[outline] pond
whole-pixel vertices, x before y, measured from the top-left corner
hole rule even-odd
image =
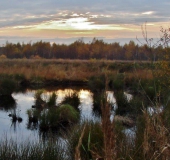
[[[29,141],[38,141],[40,137],[40,133],[36,127],[30,127],[28,121],[27,109],[31,109],[35,102],[35,100],[34,96],[36,92],[36,90],[32,90],[28,89],[24,92],[21,92],[13,93],[12,96],[15,100],[17,105],[10,108],[6,108],[0,107],[0,133],[1,137],[6,137],[10,139],[10,138],[18,141],[21,141],[29,139]],[[46,90],[44,90],[42,97],[43,99],[47,99],[52,92],[55,92],[57,96],[56,103],[57,104],[61,103],[61,102],[65,96],[74,92],[76,92],[77,93],[80,100],[80,106],[79,104],[80,114],[80,120],[88,120],[99,121],[100,117],[93,113],[93,94],[90,90],[86,89],[79,89],[65,88],[67,89]],[[22,122],[13,122],[11,117],[9,117],[9,115],[14,112],[22,118]],[[115,99],[113,95],[113,91],[107,91],[108,99],[111,103],[115,104]]]

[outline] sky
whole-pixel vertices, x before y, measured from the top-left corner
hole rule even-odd
[[[142,35],[141,26],[146,24],[147,35],[151,38],[158,38],[161,36],[160,27],[168,28],[170,25],[170,0],[97,0],[86,0],[82,1],[78,0],[35,0],[37,1],[29,0],[30,1],[22,0],[0,0],[0,45],[4,45],[7,41],[13,43],[22,42],[26,43],[39,41],[39,40],[58,43],[71,43],[78,39],[82,39],[86,42],[90,42],[95,37],[110,43],[114,42],[127,43],[131,40],[137,41],[136,37],[142,40]]]

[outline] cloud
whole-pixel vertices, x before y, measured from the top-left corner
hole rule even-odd
[[[33,35],[42,37],[42,36],[46,37],[55,35],[62,36],[72,36],[76,35],[82,36],[89,35],[93,37],[98,36],[106,36],[108,37],[114,35],[118,37],[125,36],[129,36],[135,34],[139,34],[136,32],[140,32],[140,25],[146,22],[150,23],[154,27],[151,31],[155,31],[155,28],[163,24],[167,24],[169,22],[170,18],[169,19],[170,11],[169,12],[170,5],[169,0],[164,0],[160,1],[156,0],[134,0],[109,0],[105,1],[101,0],[88,0],[84,1],[72,0],[63,0],[61,1],[51,0],[21,1],[17,0],[7,1],[0,0],[1,3],[0,8],[0,36],[5,35],[18,35],[24,36]]]

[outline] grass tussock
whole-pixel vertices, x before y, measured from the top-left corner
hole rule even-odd
[[[80,99],[78,94],[75,90],[72,94],[72,92],[68,92],[65,96],[61,103],[60,104],[60,105],[64,104],[68,104],[72,106],[78,111],[79,111]]]
[[[67,160],[67,156],[66,151],[62,146],[62,142],[58,141],[58,140],[54,143],[49,141],[48,143],[44,144],[41,142],[34,143],[32,142],[27,142],[29,141],[19,143],[13,140],[4,139],[6,140],[1,140],[0,147],[0,159],[3,160],[57,160]]]

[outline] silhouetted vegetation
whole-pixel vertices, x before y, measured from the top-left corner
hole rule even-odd
[[[15,91],[16,85],[15,81],[14,80],[5,78],[6,79],[2,79],[0,82],[0,95],[9,96]]]
[[[75,92],[71,93],[68,92],[67,94],[62,101],[60,105],[64,104],[68,104],[72,106],[78,111],[79,111],[80,100],[79,97],[78,93]]]
[[[137,44],[136,45],[134,41],[131,41],[127,44],[122,45],[122,46],[117,42],[111,43],[107,43],[102,40],[97,40],[99,39],[94,38],[91,43],[86,43],[81,39],[80,39],[69,45],[61,44],[63,45],[53,43],[52,45],[48,42],[38,41],[40,42],[33,43],[23,44],[25,43],[20,44],[20,43],[15,44],[8,42],[6,42],[5,46],[0,48],[0,57],[1,59],[10,58],[19,58],[38,59],[42,58],[49,59],[98,59],[119,60],[156,60],[163,59],[163,56],[165,52],[164,48],[161,46],[155,47],[157,48],[152,48],[154,53],[155,53],[154,57],[151,56],[153,56],[150,52],[150,47],[146,44],[141,45],[141,46]]]
[[[14,98],[10,95],[8,96],[4,95],[0,95],[0,109],[3,110],[8,111],[8,110],[16,108],[16,102]]]

